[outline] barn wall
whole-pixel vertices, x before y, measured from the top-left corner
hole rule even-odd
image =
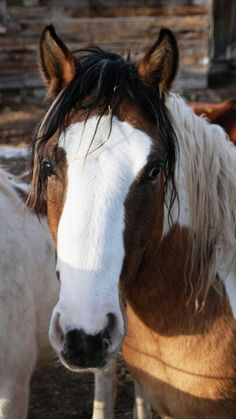
[[[14,102],[18,103],[23,101],[40,102],[44,93],[37,71],[37,46],[39,35],[45,25],[52,22],[59,33],[72,49],[85,46],[90,43],[95,43],[106,49],[125,54],[130,50],[134,56],[140,55],[156,38],[160,27],[165,26],[171,28],[175,33],[179,42],[182,67],[193,71],[205,69],[207,64],[211,5],[211,1],[191,0],[181,0],[177,1],[169,0],[53,0],[46,1],[41,0],[11,0],[1,3],[5,3],[5,10],[0,29],[0,89],[2,102]]]

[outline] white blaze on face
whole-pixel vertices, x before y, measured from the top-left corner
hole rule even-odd
[[[114,313],[116,320],[116,325],[111,347],[113,351],[121,342],[124,332],[124,323],[120,307],[118,286],[124,257],[125,201],[131,185],[140,171],[145,165],[151,150],[152,142],[149,136],[126,123],[113,118],[111,134],[108,139],[110,127],[110,116],[104,116],[100,121],[95,135],[98,118],[93,116],[85,123],[77,123],[69,127],[59,140],[59,146],[65,150],[68,165],[67,172],[67,188],[65,202],[58,229],[58,264],[57,268],[60,272],[61,288],[59,301],[54,310],[54,320],[59,313],[59,323],[63,333],[73,329],[82,329],[88,334],[95,334],[103,330],[107,325],[108,320],[107,313]],[[85,159],[85,156],[94,135],[94,138],[88,155]],[[53,327],[51,326],[51,340],[53,344]]]

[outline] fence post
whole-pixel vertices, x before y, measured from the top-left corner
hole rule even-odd
[[[214,87],[228,83],[235,77],[234,69],[236,71],[236,25],[235,21],[236,17],[236,0],[213,0],[213,7],[211,31],[210,42],[210,62],[208,74],[208,84],[210,87]]]

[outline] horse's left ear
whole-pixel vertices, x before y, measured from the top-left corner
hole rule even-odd
[[[41,35],[39,46],[40,60],[41,73],[46,85],[48,89],[49,96],[55,98],[58,94],[74,77],[76,73],[76,65],[75,58],[63,42],[59,37],[55,31],[54,27],[51,25],[46,26]]]
[[[173,33],[169,29],[163,28],[160,31],[158,39],[141,60],[138,64],[137,69],[138,73],[143,80],[148,84],[155,88],[159,88],[161,93],[166,93],[169,91],[177,73],[179,60],[179,55],[177,43],[176,39]]]

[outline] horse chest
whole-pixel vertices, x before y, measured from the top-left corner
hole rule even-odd
[[[129,328],[123,347],[123,354],[131,374],[144,390],[154,410],[163,415],[183,419],[193,419],[201,417],[227,419],[232,419],[236,408],[236,403],[232,394],[236,394],[236,389],[233,382],[229,377],[233,377],[233,366],[224,354],[233,349],[229,339],[222,350],[216,350],[215,345],[207,338],[199,338],[199,335],[170,337],[162,336],[147,327],[128,305],[127,312]],[[222,394],[222,399],[218,397]]]

